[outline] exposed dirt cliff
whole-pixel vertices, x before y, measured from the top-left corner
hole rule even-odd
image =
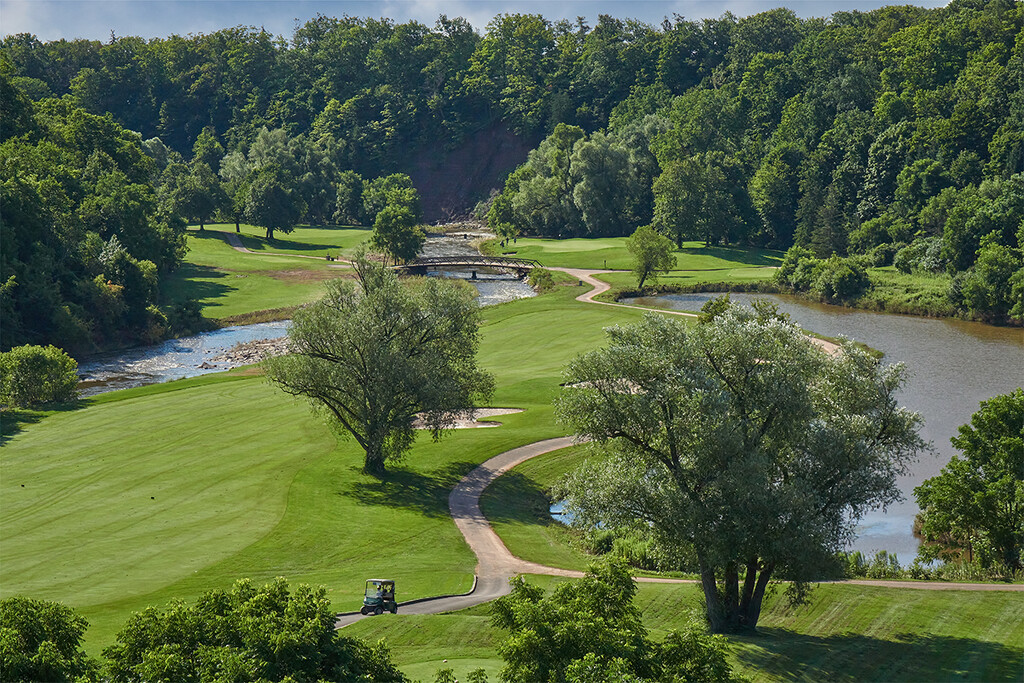
[[[508,174],[525,161],[528,154],[539,142],[515,134],[499,122],[468,135],[451,149],[447,149],[440,143],[417,150],[408,163],[408,172],[420,194],[425,221],[431,223],[466,216],[479,200],[486,199],[492,189],[501,189]]]

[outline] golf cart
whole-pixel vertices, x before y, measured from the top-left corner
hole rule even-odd
[[[396,615],[398,606],[395,600],[395,581],[386,579],[368,579],[366,583],[363,605],[360,611],[363,615],[369,614],[380,615],[385,609]]]

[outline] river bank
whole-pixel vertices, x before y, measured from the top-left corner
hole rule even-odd
[[[788,295],[756,293],[730,293],[732,301],[748,304],[755,298],[770,298],[800,326],[831,338],[846,337],[884,353],[884,363],[904,362],[908,380],[898,394],[899,402],[924,417],[921,436],[935,447],[933,453],[923,455],[897,483],[905,499],[883,511],[872,511],[864,519],[852,549],[871,555],[878,550],[898,553],[902,561],[908,562],[914,557],[918,543],[912,532],[914,518],[918,510],[912,490],[927,478],[937,475],[956,451],[949,442],[959,426],[968,422],[981,401],[1024,385],[1024,331],[947,318],[941,319],[866,311],[810,302]],[[622,299],[623,303],[685,311],[697,311],[718,292],[663,295]]]

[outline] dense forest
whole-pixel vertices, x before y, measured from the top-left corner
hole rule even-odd
[[[480,34],[463,19],[441,16],[434,25],[318,15],[285,39],[246,26],[203,35],[42,42],[27,33],[5,37],[0,46],[0,177],[2,347],[51,342],[79,350],[158,337],[190,313],[158,309],[160,278],[184,258],[184,221],[242,220],[278,231],[300,222],[371,222],[381,209],[381,187],[408,188],[407,173],[424,198],[426,219],[438,219],[427,158],[462,159],[505,151],[448,212],[478,211],[499,233],[560,236],[627,235],[647,223],[675,240],[696,239],[789,249],[794,286],[802,263],[853,256],[870,265],[896,264],[904,272],[946,273],[961,310],[996,321],[1024,315],[1024,7],[1010,0],[956,0],[937,10],[903,6],[803,20],[783,8],[743,18],[667,19],[659,26],[602,15],[595,26],[525,14],[498,15]]]

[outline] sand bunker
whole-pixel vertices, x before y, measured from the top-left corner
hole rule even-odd
[[[474,416],[471,418],[467,415],[460,416],[450,428],[458,429],[497,427],[502,425],[498,422],[481,421],[480,419],[522,412],[522,409],[510,408],[479,408],[474,411]],[[422,420],[418,417],[414,423],[415,429],[425,429],[426,427]]]

